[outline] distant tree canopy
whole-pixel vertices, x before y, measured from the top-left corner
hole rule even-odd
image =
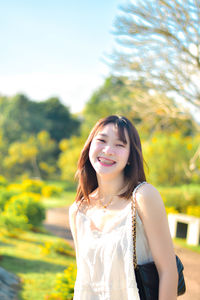
[[[7,97],[0,97],[0,174],[2,174],[9,178],[16,178],[22,176],[48,178],[58,178],[60,171],[57,164],[57,160],[61,151],[59,147],[59,142],[64,139],[68,139],[74,135],[78,135],[80,130],[80,121],[71,114],[68,108],[61,103],[58,98],[51,98],[42,102],[36,102],[30,101],[25,95],[17,95],[11,98]]]
[[[58,98],[52,98],[40,103],[31,101],[23,95],[18,95],[12,98],[0,97],[0,174],[12,179],[24,177],[40,177],[44,179],[57,179],[61,178],[67,181],[67,186],[73,188],[77,185],[74,180],[79,155],[89,132],[93,126],[100,118],[113,114],[123,115],[129,118],[137,128],[142,139],[145,158],[150,167],[150,179],[157,184],[178,184],[192,182],[199,183],[199,158],[200,152],[199,141],[200,137],[197,133],[196,124],[191,114],[178,106],[176,102],[162,93],[155,90],[153,94],[142,79],[132,80],[125,76],[109,76],[87,102],[81,116],[81,126],[79,120],[70,114],[69,110],[59,102]],[[176,172],[176,176],[172,176],[172,172]],[[164,172],[161,177],[162,169]]]
[[[120,74],[128,74],[133,80],[143,79],[147,86],[161,92],[174,92],[198,109],[200,108],[200,11],[200,2],[193,0],[186,0],[182,1],[176,0],[136,0],[128,3],[122,6],[120,15],[117,17],[114,27],[114,33],[117,37],[119,49],[115,51],[111,57],[115,70],[120,71]]]
[[[68,138],[73,135],[77,135],[79,133],[80,121],[72,116],[67,107],[60,103],[59,99],[57,98],[51,98],[43,102],[39,103],[41,111],[43,111],[44,117],[45,121],[46,119],[46,124],[47,128],[45,128],[50,134],[51,138],[55,139],[58,142],[64,138]]]
[[[184,109],[178,107],[174,100],[161,93],[157,93],[151,94],[148,88],[144,85],[143,81],[138,80],[136,81],[131,80],[124,76],[111,76],[106,79],[104,83],[92,96],[86,104],[83,112],[84,122],[81,130],[88,132],[98,119],[106,116],[110,114],[114,114],[123,115],[129,118],[137,127],[140,131],[148,137],[156,131],[172,132],[175,130],[181,130],[184,135],[191,135],[195,128],[196,124],[191,115],[191,114]]]
[[[49,132],[51,138],[58,142],[64,138],[68,138],[74,134],[78,134],[80,125],[80,121],[76,118],[71,115],[68,108],[61,103],[58,98],[51,98],[45,101],[41,102],[35,102],[31,101],[25,96],[21,94],[11,98],[5,97],[0,97],[0,126],[3,136],[7,139],[9,143],[12,142],[22,140],[31,134],[36,134],[43,130]]]

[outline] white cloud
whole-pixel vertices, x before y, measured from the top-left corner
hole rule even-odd
[[[85,103],[89,98],[94,90],[98,88],[102,84],[104,79],[102,75],[98,75],[99,72],[93,74],[91,73],[84,72],[72,73],[71,71],[68,73],[59,74],[41,73],[33,73],[13,75],[0,75],[0,93],[7,96],[11,96],[19,93],[23,93],[28,96],[32,100],[41,101],[53,96],[59,97],[64,104],[70,107],[71,112],[77,112],[81,111]]]

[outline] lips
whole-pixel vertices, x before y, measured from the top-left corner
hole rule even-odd
[[[116,162],[113,160],[103,157],[99,157],[97,158],[98,160],[101,164],[102,165],[107,166],[111,166],[115,164]]]

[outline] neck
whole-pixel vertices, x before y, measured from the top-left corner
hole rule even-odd
[[[112,197],[117,196],[122,189],[123,189],[124,185],[124,176],[119,177],[116,179],[117,178],[109,179],[103,178],[99,176],[96,178],[98,179],[98,183],[99,197],[102,198],[108,198]]]

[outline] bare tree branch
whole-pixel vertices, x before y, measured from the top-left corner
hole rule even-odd
[[[123,72],[133,78],[144,78],[149,86],[159,91],[166,92],[174,92],[182,97],[186,101],[195,107],[200,109],[200,1],[196,0],[142,0],[138,1],[132,1],[126,5],[121,7],[121,13],[117,18],[114,27],[114,34],[121,49],[112,54],[112,58],[115,68]]]

